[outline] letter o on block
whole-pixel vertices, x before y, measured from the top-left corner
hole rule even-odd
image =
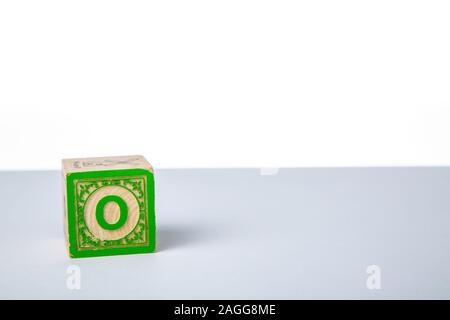
[[[103,228],[109,230],[114,230],[118,229],[124,225],[127,220],[128,214],[128,207],[124,200],[120,196],[110,195],[106,196],[99,201],[96,208],[96,218],[99,225]],[[119,207],[120,212],[119,213],[119,217],[114,223],[110,223],[106,221],[105,216],[105,205],[111,202],[115,202]]]
[[[84,216],[88,228],[99,240],[116,240],[122,238],[131,232],[137,224],[139,217],[139,205],[134,195],[128,190],[123,187],[115,186],[107,186],[97,190],[87,199],[84,211]]]

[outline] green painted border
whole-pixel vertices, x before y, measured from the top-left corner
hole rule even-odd
[[[154,176],[152,172],[144,169],[122,169],[118,170],[92,171],[68,173],[66,176],[66,184],[67,200],[66,204],[68,229],[69,255],[73,258],[78,258],[104,256],[145,253],[150,253],[155,251],[156,245],[155,206],[154,185]],[[76,247],[76,232],[75,227],[76,225],[75,208],[72,204],[74,203],[74,179],[111,177],[134,176],[145,175],[147,178],[147,197],[148,233],[149,245],[145,246],[122,248],[114,248],[98,250],[87,250],[79,251]]]

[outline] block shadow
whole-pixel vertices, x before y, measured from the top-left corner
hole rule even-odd
[[[196,243],[200,243],[208,240],[210,235],[207,234],[203,228],[186,225],[179,225],[175,226],[161,225],[162,226],[156,225],[156,251],[159,252],[175,249],[192,245]]]

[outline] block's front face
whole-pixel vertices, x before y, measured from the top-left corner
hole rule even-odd
[[[118,170],[69,173],[67,176],[67,200],[69,252],[72,257],[86,257],[138,253],[153,252],[155,248],[154,183],[153,173],[143,169]]]

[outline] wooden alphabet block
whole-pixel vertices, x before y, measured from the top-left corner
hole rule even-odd
[[[86,158],[82,159],[66,159],[62,161],[62,170],[64,185],[65,226],[69,255],[74,258],[154,252],[156,243],[155,230],[154,187],[154,180],[153,169],[143,156],[124,156],[120,157]]]

